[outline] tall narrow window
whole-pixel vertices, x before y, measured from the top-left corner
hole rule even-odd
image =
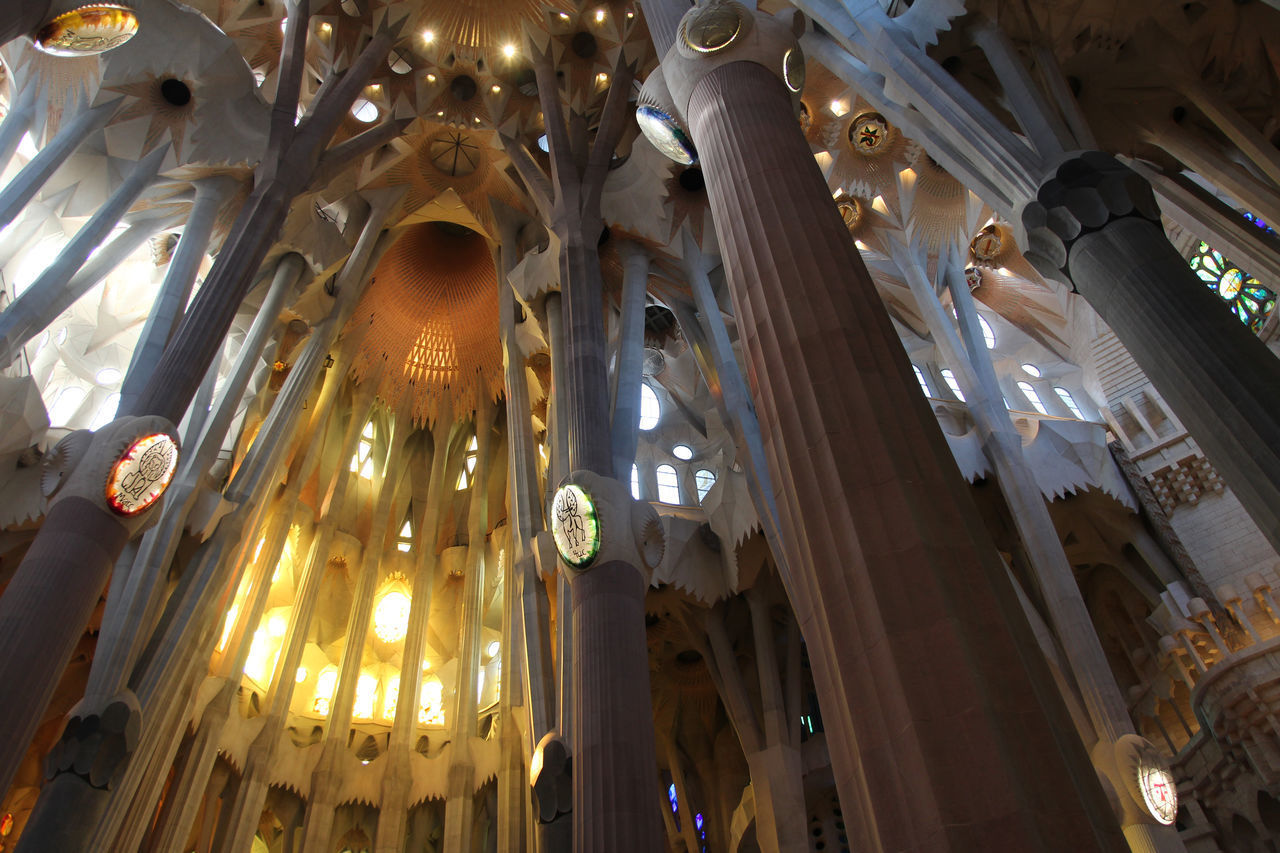
[[[932,393],[920,368],[913,364],[912,366],[916,378],[923,392],[926,397],[932,397]]]
[[[665,464],[657,467],[656,474],[659,501],[671,504],[679,504],[681,500],[678,476],[675,467]]]
[[[78,410],[86,395],[86,389],[77,385],[70,385],[62,390],[49,412],[50,426],[67,426]]]
[[[403,524],[397,536],[396,544],[397,550],[403,553],[411,552],[414,542],[412,520],[412,505],[410,505]]]
[[[695,483],[697,490],[698,503],[702,502],[716,481],[716,476],[712,471],[705,469],[695,472]]]
[[[350,462],[350,471],[366,479],[372,479],[374,471],[373,452],[375,434],[373,421],[371,419],[362,430],[357,449]]]
[[[475,469],[478,452],[478,442],[477,437],[473,436],[470,441],[467,447],[464,463],[464,469],[460,474],[457,486],[457,490],[462,490],[468,488]]]
[[[630,477],[631,492],[634,499],[639,500],[641,496],[640,491],[640,483],[638,466],[634,463],[631,468],[631,479]]]
[[[118,408],[121,395],[118,392],[110,394],[99,408],[88,428],[96,430],[109,423],[114,419]]]
[[[1085,420],[1085,417],[1068,390],[1064,388],[1055,386],[1054,391],[1063,403],[1078,419]]]
[[[965,402],[965,398],[954,376],[953,372],[949,369],[944,368],[940,372],[945,382],[956,398],[962,402]]]
[[[443,687],[438,678],[433,678],[423,683],[420,693],[419,724],[431,726],[445,726],[445,713],[443,705]]]
[[[317,681],[313,703],[313,711],[323,716],[328,716],[335,691],[338,675],[336,668],[327,666],[320,674]]]
[[[661,412],[659,401],[655,392],[648,384],[641,384],[640,415],[638,425],[639,429],[645,431],[653,429],[659,421]]]
[[[984,342],[987,349],[994,349],[996,341],[994,330],[986,319],[980,314],[976,315],[983,334]]]
[[[387,682],[384,694],[382,716],[384,720],[393,721],[395,716],[398,697],[400,680],[399,676],[393,676]]]
[[[358,680],[352,710],[352,716],[356,719],[373,719],[378,689],[378,679],[370,673],[362,672]]]
[[[1018,381],[1017,386],[1037,412],[1047,416],[1048,412],[1037,392],[1029,382],[1023,381]]]

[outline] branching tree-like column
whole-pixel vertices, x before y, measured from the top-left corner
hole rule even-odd
[[[574,849],[580,853],[649,853],[660,845],[660,818],[653,806],[652,785],[656,766],[644,620],[644,597],[647,581],[641,569],[622,560],[608,560],[572,577],[569,583],[573,626],[573,717],[572,768]],[[555,426],[568,434],[570,470],[587,470],[610,478],[615,475],[612,455],[601,272],[597,245],[604,226],[600,210],[601,193],[615,149],[629,116],[628,99],[637,62],[620,46],[604,105],[587,107],[598,119],[573,109],[567,117],[553,61],[555,45],[542,33],[543,42],[530,44],[546,128],[551,167],[550,180],[537,168],[527,150],[514,140],[507,140],[507,148],[547,226],[560,241],[560,268],[563,303],[566,382],[557,392],[566,395],[568,418]],[[586,128],[598,125],[592,142]]]
[[[813,664],[844,813],[857,849],[1058,851],[1123,850],[1123,840],[1036,647],[1009,582],[928,405],[921,399],[901,342],[832,200],[795,117],[804,66],[791,26],[733,3],[711,3],[691,9],[662,67],[670,93],[646,89],[641,100],[666,103],[685,116],[699,153],[738,320],[742,327],[791,576],[788,588]]]
[[[1165,237],[1160,222],[1160,212],[1146,180],[1108,154],[1089,151],[1062,162],[1022,213],[1030,244],[1025,254],[1041,274],[1072,284],[1116,334],[1230,486],[1273,547],[1280,551],[1280,361],[1200,281]]]
[[[220,348],[237,311],[275,239],[294,198],[307,187],[316,172],[334,165],[323,158],[326,146],[370,74],[385,58],[394,39],[389,23],[376,33],[349,69],[336,73],[303,121],[295,125],[309,17],[308,2],[289,5],[289,22],[282,49],[281,76],[266,156],[256,177],[255,189],[238,218],[208,278],[134,408],[121,413],[120,424],[142,414],[178,423]],[[8,646],[39,651],[38,664],[10,655],[0,662],[0,680],[28,686],[0,693],[0,717],[13,742],[27,744],[115,561],[139,524],[112,512],[102,501],[67,498],[51,511],[0,601],[0,636]],[[103,440],[88,448],[80,461],[87,468],[107,463],[102,455],[124,451]],[[14,770],[0,762],[0,787],[7,786]],[[354,149],[346,144],[339,155],[345,163]],[[106,480],[106,469],[93,491],[100,495]],[[161,423],[149,417],[144,423]]]

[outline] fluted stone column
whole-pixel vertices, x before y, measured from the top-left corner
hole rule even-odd
[[[624,269],[618,354],[614,383],[615,388],[612,421],[612,447],[614,472],[620,477],[627,476],[635,459],[638,440],[647,288],[650,260],[648,253],[644,248],[630,241],[622,241],[619,251],[623,259]]]
[[[932,413],[919,393],[900,340],[838,213],[796,120],[794,100],[780,77],[785,52],[796,47],[789,27],[758,13],[742,48],[705,58],[678,44],[663,62],[698,149],[737,316],[744,334],[790,571],[789,593],[808,645],[852,847],[871,849],[1122,850],[1124,844],[1029,631],[1017,601]]]
[[[568,447],[568,408],[566,396],[565,349],[561,293],[548,294],[546,304],[552,375],[552,394],[549,407],[551,412],[547,443],[551,448],[550,464],[547,471],[545,508],[548,513],[557,486],[569,472]],[[567,744],[571,744],[574,726],[574,710],[572,676],[573,638],[568,583],[564,571],[556,570],[556,632],[555,687],[556,729]]]
[[[146,384],[185,310],[201,263],[206,254],[216,219],[224,203],[238,186],[238,182],[229,176],[217,176],[195,182],[195,199],[160,288],[133,353],[121,390],[120,411],[127,411]]]
[[[1280,362],[1191,270],[1164,235],[1148,182],[1106,153],[1088,151],[1062,163],[1022,213],[1030,244],[1025,254],[1041,274],[1069,282],[1112,329],[1236,495],[1274,549],[1280,550]]]

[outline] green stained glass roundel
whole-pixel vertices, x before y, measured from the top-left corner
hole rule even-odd
[[[1201,280],[1223,300],[1237,317],[1255,333],[1259,332],[1275,308],[1277,300],[1277,294],[1263,286],[1256,278],[1242,271],[1234,264],[1203,242],[1199,242],[1196,256],[1190,262],[1191,268]]]
[[[600,550],[601,532],[594,502],[586,491],[574,484],[566,484],[557,491],[553,499],[552,510],[552,534],[561,558],[571,567],[580,569],[588,567],[594,560]]]

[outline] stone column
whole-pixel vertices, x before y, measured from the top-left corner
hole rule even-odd
[[[785,56],[796,48],[790,27],[757,13],[741,43],[706,57],[679,43],[664,59],[664,72],[697,144],[738,320],[744,333],[791,576],[789,592],[809,648],[852,848],[881,849],[1122,850],[1124,845],[997,557],[934,417],[919,390],[894,327],[836,209],[796,119],[794,98],[780,77]]]
[[[123,103],[123,97],[79,112],[62,126],[54,136],[10,182],[0,192],[0,229],[10,224],[53,174],[75,151],[84,140],[107,124]]]
[[[477,682],[479,666],[488,524],[488,477],[492,442],[493,410],[492,403],[482,392],[478,395],[475,422],[477,446],[476,466],[469,480],[471,491],[467,521],[468,544],[463,592],[454,711],[450,727],[453,741],[448,774],[443,853],[467,853],[471,848],[475,786],[475,769],[470,750],[470,739],[476,736],[477,710]]]
[[[1201,281],[1166,239],[1160,225],[1160,213],[1146,181],[1106,153],[1088,151],[1062,163],[1022,213],[1029,240],[1026,256],[1042,275],[1068,281],[1112,329],[1237,496],[1274,549],[1280,550],[1280,363],[1266,346],[1228,311],[1214,292]]]
[[[208,249],[213,227],[221,207],[238,186],[238,182],[226,175],[195,181],[195,199],[160,288],[130,362],[121,391],[120,411],[127,411],[148,380],[185,310],[201,263]]]
[[[568,408],[565,387],[565,343],[562,313],[562,296],[558,291],[547,295],[546,306],[552,373],[551,419],[547,442],[551,448],[550,464],[547,475],[545,508],[549,511],[552,498],[558,485],[569,472],[568,449]],[[556,630],[555,687],[556,729],[566,744],[572,744],[574,713],[572,678],[573,638],[568,581],[563,571],[556,570]]]
[[[102,242],[156,176],[169,148],[167,143],[158,147],[139,161],[128,176],[86,223],[38,278],[0,315],[0,364],[10,364],[23,344],[53,321],[79,294],[66,294],[66,288],[91,254]],[[182,419],[179,412],[174,421]]]
[[[404,642],[396,711],[386,758],[375,849],[375,853],[399,853],[405,846],[408,830],[409,794],[412,782],[411,764],[423,679],[423,664],[438,558],[436,550],[444,499],[450,449],[460,432],[447,405],[442,405],[432,432],[432,455],[428,478],[425,502],[417,522],[416,558],[408,626]]]
[[[615,392],[612,416],[612,443],[613,469],[620,478],[626,478],[635,459],[638,440],[645,325],[646,299],[650,259],[644,248],[630,241],[621,241],[619,251],[623,258],[624,270],[618,355],[614,381]]]
[[[346,637],[339,666],[339,673],[320,758],[312,777],[312,788],[306,813],[302,845],[303,851],[326,851],[330,848],[342,754],[346,749],[353,713],[353,705],[378,585],[391,504],[402,472],[391,467],[398,461],[411,428],[408,409],[411,395],[406,394],[396,412],[390,419],[389,447],[378,475],[380,479],[371,530],[364,544],[347,626]]]

